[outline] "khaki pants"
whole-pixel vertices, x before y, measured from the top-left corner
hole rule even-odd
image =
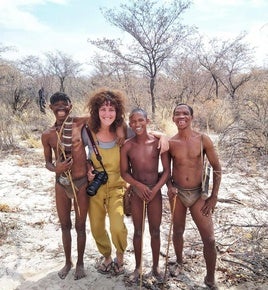
[[[105,257],[110,257],[112,250],[111,241],[108,233],[106,229],[106,224],[105,220],[107,214],[109,218],[110,228],[110,233],[113,245],[115,246],[117,252],[123,254],[127,246],[127,229],[124,223],[123,200],[124,187],[109,188],[109,182],[106,184],[101,186],[98,191],[96,195],[90,198],[89,205],[89,212],[88,210],[92,234],[95,240],[98,249],[101,254]]]

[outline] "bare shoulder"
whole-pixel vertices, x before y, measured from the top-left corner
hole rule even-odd
[[[213,147],[213,142],[209,136],[205,134],[200,134],[202,135],[202,139],[203,145],[205,148]]]
[[[123,147],[127,148],[131,147],[131,144],[135,143],[135,136],[134,136],[132,137],[131,137],[125,140],[124,145],[123,143]]]
[[[159,138],[153,134],[152,133],[148,133],[148,140],[158,142],[159,140]],[[162,136],[164,136],[163,134]]]
[[[51,127],[47,129],[41,134],[41,140],[43,145],[47,144],[48,142],[49,144],[49,139],[50,141],[52,137],[53,139],[53,135],[55,131],[55,128],[53,127]]]
[[[49,128],[47,129],[46,129],[43,131],[41,135],[42,137],[48,134],[49,134],[50,130],[50,128]]]
[[[170,138],[169,137],[169,142],[173,142],[179,140],[179,137],[177,133],[176,135],[175,135]]]
[[[73,117],[73,122],[77,123],[78,124],[84,124],[89,123],[90,119],[88,116],[82,116],[80,117]]]
[[[48,128],[44,131],[43,132],[41,135],[41,137],[49,136],[51,133],[52,135],[52,133],[55,129],[55,127],[53,126]]]

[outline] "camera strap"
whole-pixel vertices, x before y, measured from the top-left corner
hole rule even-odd
[[[100,154],[96,144],[93,137],[91,132],[87,124],[86,125],[85,127],[89,138],[92,145],[92,147],[97,159],[100,163],[104,171],[106,172],[106,171],[102,162],[102,158]]]

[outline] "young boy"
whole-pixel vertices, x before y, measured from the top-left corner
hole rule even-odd
[[[56,191],[56,206],[62,232],[62,239],[65,255],[65,266],[60,270],[58,274],[61,279],[65,278],[73,265],[71,257],[71,227],[72,229],[71,217],[72,197],[75,197],[74,201],[75,217],[75,227],[77,235],[77,248],[78,256],[74,278],[76,280],[83,278],[85,274],[83,258],[86,241],[86,230],[85,230],[88,207],[88,197],[86,193],[86,188],[88,184],[87,174],[88,170],[85,150],[81,134],[83,126],[88,119],[86,118],[69,117],[72,107],[71,100],[65,93],[57,92],[51,96],[49,106],[55,115],[56,121],[52,127],[43,132],[41,138],[43,146],[46,168],[56,174],[55,193]],[[73,183],[75,190],[74,194],[71,184]],[[55,162],[53,162],[53,152],[54,154]]]
[[[162,215],[162,203],[161,188],[165,183],[170,174],[168,156],[167,152],[161,154],[161,159],[163,168],[163,172],[159,178],[158,170],[160,151],[158,147],[158,139],[147,132],[147,127],[149,120],[145,111],[139,108],[133,110],[129,117],[129,125],[134,132],[135,136],[127,140],[121,149],[120,160],[120,169],[123,179],[132,186],[133,196],[132,194],[131,206],[134,229],[133,245],[135,254],[136,266],[131,278],[132,282],[137,282],[141,273],[142,237],[143,233],[144,209],[146,204],[147,210],[148,220],[151,239],[152,256],[153,258],[152,275],[160,280],[162,278],[158,267],[160,248],[160,227]]]

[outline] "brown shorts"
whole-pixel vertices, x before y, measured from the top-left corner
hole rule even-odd
[[[74,179],[73,181],[74,187],[76,192],[78,192],[81,187],[88,182],[88,180],[87,176],[85,176],[83,177],[78,179]],[[73,189],[71,184],[69,185],[64,185],[59,182],[59,178],[57,178],[56,181],[58,184],[64,188],[66,194],[69,198],[73,198],[74,196],[74,194]]]
[[[176,184],[173,181],[173,186],[177,188],[178,190],[178,196],[185,207],[191,207],[201,196],[202,187],[198,187],[190,189],[185,189],[180,187]]]

